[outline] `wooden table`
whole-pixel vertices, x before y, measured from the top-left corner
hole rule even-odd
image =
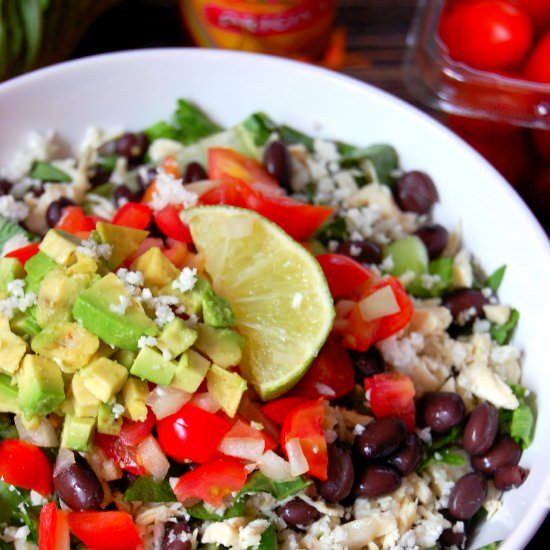
[[[401,78],[401,63],[405,47],[406,36],[416,7],[416,0],[341,0],[336,23],[346,28],[348,49],[360,55],[365,62],[358,65],[344,67],[342,72],[377,86],[425,110],[407,91]],[[98,53],[144,47],[175,46],[190,45],[189,38],[182,26],[176,0],[127,0],[100,17],[87,33],[74,54],[77,57]],[[550,530],[549,518],[528,547],[533,550],[546,547]],[[437,113],[429,113],[437,117]]]

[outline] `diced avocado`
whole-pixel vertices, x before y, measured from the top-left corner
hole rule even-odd
[[[114,348],[104,342],[100,341],[99,347],[93,356],[91,357],[90,362],[103,357],[107,358],[111,358],[116,352],[116,348]]]
[[[26,289],[33,292],[37,293],[41,282],[49,271],[58,267],[57,263],[42,251],[38,251],[38,253],[31,257],[25,264],[26,278]]]
[[[165,325],[161,333],[157,339],[160,348],[168,350],[174,358],[176,357],[191,347],[197,339],[197,332],[193,329],[187,326],[181,318],[177,317]]]
[[[227,415],[233,417],[236,413],[243,394],[247,388],[247,383],[238,373],[227,370],[215,364],[212,364],[206,376],[208,392],[213,396]]]
[[[82,378],[82,382],[86,389],[102,402],[109,402],[122,389],[128,377],[128,370],[122,365],[116,362],[106,358],[101,358],[94,361],[80,371]]]
[[[19,413],[18,396],[18,388],[16,384],[14,384],[13,378],[4,374],[0,374],[0,412]]]
[[[91,280],[89,275],[79,275],[67,276],[62,269],[57,268],[48,272],[40,285],[37,298],[36,319],[40,326],[45,327],[52,322],[61,321],[69,321],[72,317],[72,307],[77,297],[83,289],[87,287]]]
[[[199,351],[210,358],[213,362],[222,367],[227,367],[239,364],[242,354],[242,348],[244,341],[243,337],[233,330],[226,328],[217,328],[203,324],[197,324],[198,338],[194,345]]]
[[[210,367],[210,361],[192,349],[190,349],[182,355],[177,366],[174,377],[171,383],[172,386],[190,393],[194,393],[198,389],[205,377]]]
[[[74,318],[81,322],[87,329],[95,334],[108,344],[127,350],[137,350],[139,338],[143,336],[155,336],[158,332],[156,325],[147,315],[140,303],[130,296],[123,284],[114,273],[109,273],[94,283],[77,297],[72,311]],[[121,298],[129,303],[124,312],[114,311],[111,306],[115,307],[121,305]]]
[[[76,372],[72,378],[71,383],[71,391],[74,402],[74,411],[77,416],[86,417],[92,417],[97,416],[100,400],[93,394],[89,391],[84,382],[84,379],[80,372]]]
[[[143,273],[144,281],[144,286],[151,288],[152,287],[159,288],[168,284],[176,278],[180,272],[161,251],[159,247],[152,247],[134,261],[132,268]]]
[[[35,415],[43,416],[55,411],[65,398],[64,383],[60,368],[52,361],[46,358],[31,354],[27,354],[23,359],[21,367],[17,374],[17,381],[19,389],[18,399],[20,408],[25,416],[29,418]]]
[[[146,404],[146,400],[149,393],[149,388],[147,382],[134,377],[130,376],[126,382],[122,390],[122,399],[125,410],[125,416],[128,416],[131,420],[138,421],[143,421],[146,419],[148,412]]]
[[[113,404],[107,403],[100,403],[97,418],[97,431],[102,434],[113,435],[119,435],[122,426],[123,420],[122,415],[115,415],[113,411]]]
[[[61,448],[72,449],[70,450],[85,452],[89,449],[96,421],[96,417],[81,417],[74,415],[66,415],[65,418],[61,436]]]
[[[113,359],[124,366],[128,369],[131,367],[137,355],[138,354],[134,351],[123,350],[119,350],[113,355]]]
[[[174,361],[164,359],[160,352],[145,345],[139,352],[130,370],[131,374],[142,379],[148,380],[157,384],[168,385],[172,381],[177,365]]]
[[[234,325],[235,321],[233,313],[229,304],[225,299],[215,293],[211,287],[203,293],[202,310],[203,319],[206,324],[215,327],[230,327]]]
[[[19,336],[32,338],[40,332],[42,328],[37,322],[31,311],[31,307],[24,312],[16,312],[10,322],[10,326],[13,332]],[[35,308],[32,308],[35,311]]]
[[[25,276],[25,271],[20,261],[15,258],[3,257],[0,261],[0,291],[7,291],[7,285],[14,280],[22,278]]]
[[[88,275],[95,274],[98,270],[99,266],[96,260],[86,254],[77,251],[75,255],[75,262],[70,265],[67,269],[67,273],[70,275]]]
[[[86,365],[91,359],[98,349],[99,343],[97,336],[77,323],[64,321],[59,321],[49,325],[38,334],[31,339],[31,348],[36,353],[58,362],[65,372],[73,372]]]
[[[127,258],[137,251],[141,243],[148,235],[147,231],[102,222],[98,222],[96,226],[96,230],[101,242],[112,246],[112,252],[110,258],[106,261],[110,269],[115,269]]]
[[[426,273],[428,267],[428,263],[429,259],[426,247],[420,238],[414,235],[409,235],[395,241],[386,247],[383,252],[384,259],[391,255],[392,263],[392,267],[386,271],[395,276],[399,276],[408,271],[418,274]]]
[[[75,258],[76,249],[78,245],[78,239],[67,233],[66,232],[54,229],[50,229],[46,234],[39,246],[39,249],[50,258],[61,265],[66,266],[73,262]]]
[[[183,292],[178,288],[173,286],[173,282],[166,285],[160,290],[160,294],[165,295],[169,295],[177,297],[187,313],[198,315],[202,312],[203,295],[211,289],[211,285],[204,278],[198,277],[194,287],[190,290]]]
[[[0,317],[0,371],[11,375],[17,371],[20,365],[21,360],[27,351],[27,343],[20,337],[15,334],[11,331],[8,319],[4,317]]]

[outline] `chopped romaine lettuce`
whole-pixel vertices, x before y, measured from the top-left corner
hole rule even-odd
[[[30,178],[48,182],[59,182],[66,183],[71,182],[71,177],[65,172],[59,169],[50,163],[42,161],[35,161],[32,166],[29,175]]]
[[[502,345],[507,344],[510,340],[513,332],[519,320],[520,315],[518,309],[512,309],[510,316],[507,322],[503,324],[499,325],[493,325],[490,330],[490,335],[498,344]]]
[[[146,476],[139,476],[136,480],[125,492],[123,498],[124,501],[158,502],[174,502],[177,500],[167,480],[158,481]]]

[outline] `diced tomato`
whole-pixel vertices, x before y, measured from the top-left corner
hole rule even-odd
[[[24,247],[14,250],[6,254],[5,257],[14,258],[18,259],[20,263],[24,266],[29,259],[39,252],[39,243],[34,243]]]
[[[302,450],[307,461],[309,468],[308,472],[314,477],[323,480],[327,479],[328,458],[327,443],[323,430],[324,412],[324,401],[320,399],[313,401],[309,400],[298,406],[292,409],[286,417],[281,432],[281,445],[286,454],[287,452],[286,445],[288,441],[295,438],[299,439]]]
[[[261,407],[261,411],[271,420],[277,424],[282,425],[288,413],[296,407],[304,403],[306,399],[302,397],[294,396],[290,396],[277,399],[266,404]]]
[[[343,396],[351,392],[354,386],[354,369],[349,354],[341,342],[341,338],[335,334],[331,334],[303,377],[291,391],[290,395],[314,399],[318,398],[335,399]]]
[[[148,408],[147,416],[145,420],[140,422],[138,421],[133,421],[125,419],[120,432],[118,436],[124,444],[131,446],[137,446],[151,433],[155,425],[156,417],[150,408]]]
[[[279,182],[267,172],[265,168],[259,162],[236,151],[228,148],[217,148],[210,148],[208,151],[208,175],[209,179],[218,180],[235,179],[243,181],[249,184],[260,184],[280,190]]]
[[[183,502],[192,497],[198,498],[217,508],[223,503],[223,498],[232,492],[240,490],[246,482],[247,476],[247,471],[244,465],[236,459],[228,457],[222,457],[207,462],[181,476],[173,490],[179,501]]]
[[[239,439],[246,440],[263,441],[264,445],[263,452],[275,449],[277,446],[276,442],[262,429],[260,430],[255,428],[250,424],[241,418],[237,418],[230,430],[226,433],[221,443],[226,439]],[[239,456],[238,454],[233,456]]]
[[[112,459],[118,466],[131,473],[137,475],[146,475],[147,471],[143,465],[142,460],[136,447],[132,445],[128,445],[123,442],[120,437],[97,433],[95,439],[96,443],[108,457]]]
[[[373,412],[377,417],[381,417],[393,415],[400,417],[405,423],[409,431],[415,431],[415,405],[414,400],[415,390],[414,385],[410,377],[399,373],[392,372],[377,374],[370,378],[365,378],[364,382],[366,390],[370,390],[370,405]]]
[[[355,260],[345,255],[333,253],[328,253],[317,256],[316,258],[322,268],[332,295],[335,300],[341,298],[352,298],[355,294],[358,288],[372,279],[373,275],[368,269]]]
[[[116,213],[112,221],[113,224],[119,225],[131,228],[144,230],[148,228],[151,222],[152,212],[148,205],[140,203],[127,202]]]
[[[141,550],[143,546],[140,536],[130,514],[122,511],[93,511],[91,512],[73,512],[68,514],[68,520],[71,532],[77,537],[89,548],[96,550]]]
[[[229,181],[225,181],[216,187],[205,193],[200,197],[200,203],[206,205],[225,204],[238,207],[247,208],[247,197],[253,192],[252,188],[243,183],[238,180],[231,180]]]
[[[154,219],[156,224],[159,229],[165,236],[181,242],[192,243],[192,237],[188,225],[181,220],[179,216],[179,211],[182,209],[172,205],[168,205],[154,214]]]
[[[63,209],[63,213],[59,221],[55,227],[58,229],[65,231],[72,234],[76,234],[80,232],[90,231],[95,229],[95,220],[85,214],[81,207],[77,206],[68,206]]]
[[[535,46],[528,59],[526,64],[524,74],[526,78],[537,82],[550,83],[550,64],[548,61],[550,58],[550,30],[549,28]]]
[[[170,242],[167,247],[163,249],[163,254],[180,270],[185,264],[185,260],[189,254],[189,250],[185,243],[184,243],[170,239]]]
[[[53,489],[52,468],[46,455],[39,447],[23,441],[15,439],[7,439],[0,442],[0,478],[6,482],[20,488],[31,489],[45,496],[50,495]]]
[[[68,518],[67,512],[62,510],[57,510],[55,502],[50,502],[42,507],[39,520],[38,545],[38,550],[70,550],[70,536]]]
[[[183,462],[187,459],[201,463],[205,462],[214,455],[221,440],[231,427],[230,422],[220,416],[206,411],[190,404],[186,404],[177,413],[157,421],[157,432],[159,444],[165,453],[176,461]]]

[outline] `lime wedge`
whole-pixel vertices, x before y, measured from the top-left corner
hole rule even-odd
[[[245,340],[240,368],[242,374],[254,387],[263,400],[272,399],[286,392],[300,379],[326,339],[331,329],[334,316],[333,302],[321,268],[312,255],[272,222],[250,210],[225,206],[202,206],[187,210],[184,214],[197,249],[205,255],[205,267],[212,279],[215,290],[231,304],[236,319],[237,329]]]

